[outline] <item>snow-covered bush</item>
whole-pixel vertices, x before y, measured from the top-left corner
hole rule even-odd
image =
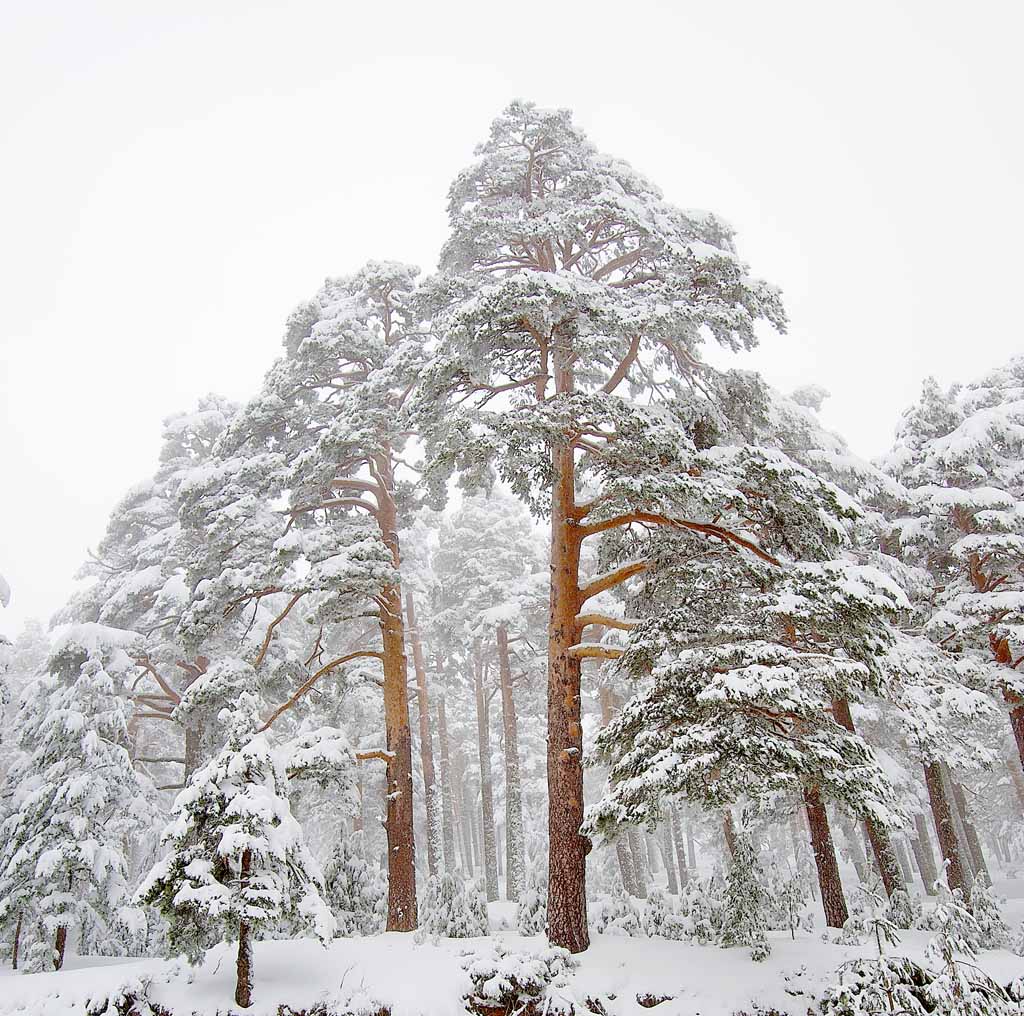
[[[527,870],[526,885],[520,896],[517,907],[517,927],[520,934],[526,936],[545,933],[546,929],[547,899],[547,883],[543,870],[536,866],[531,865]]]
[[[630,897],[619,887],[607,899],[597,918],[596,929],[599,934],[632,937],[644,937],[640,913]]]
[[[538,953],[527,951],[513,951],[496,942],[488,951],[465,953],[461,964],[469,975],[473,985],[472,991],[463,997],[469,1011],[479,1013],[516,1013],[525,1016],[550,1011],[550,1006],[542,1006],[549,988],[563,983],[578,964],[566,950],[554,947],[547,948]]]
[[[465,938],[481,936],[488,933],[485,896],[481,913],[478,888],[474,884],[464,885],[454,873],[447,872],[432,876],[428,881],[419,908],[419,934],[421,938],[428,936],[455,938]]]
[[[1010,940],[1010,929],[1003,918],[998,901],[990,888],[982,885],[979,880],[975,885],[971,894],[971,913],[978,927],[978,936],[975,947],[982,949],[1006,948]]]
[[[337,922],[336,935],[343,937],[374,934],[384,930],[386,920],[387,892],[386,882],[380,869],[366,859],[363,832],[356,832],[339,840],[324,868],[325,897]]]
[[[656,887],[649,890],[643,909],[643,929],[649,937],[665,937],[665,924],[667,920],[673,914],[671,901],[664,891]]]

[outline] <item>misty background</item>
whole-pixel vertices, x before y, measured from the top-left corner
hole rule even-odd
[[[77,568],[102,535],[107,514],[129,485],[152,474],[163,418],[210,390],[246,400],[277,351],[286,315],[328,276],[351,271],[368,258],[394,258],[432,269],[445,229],[446,189],[502,107],[514,96],[571,109],[596,146],[630,160],[678,205],[711,209],[737,226],[740,252],[758,274],[781,286],[792,324],[786,337],[765,333],[761,349],[729,363],[757,369],[779,389],[815,382],[830,390],[821,418],[868,458],[888,448],[898,416],[930,373],[944,383],[992,368],[1023,348],[1015,308],[1024,220],[1019,7],[1005,3],[867,2],[844,8],[807,2],[531,3],[513,5],[294,3],[54,3],[7,5],[0,19],[0,566],[15,591],[0,628],[12,636],[28,616],[48,617],[67,597]]]

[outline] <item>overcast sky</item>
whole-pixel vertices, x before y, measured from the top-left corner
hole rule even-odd
[[[0,631],[13,635],[27,616],[49,617],[71,591],[73,573],[102,534],[108,511],[126,488],[154,471],[162,418],[211,390],[246,399],[276,354],[286,314],[327,276],[348,272],[370,257],[396,258],[431,268],[445,233],[445,191],[496,113],[514,96],[572,109],[597,146],[630,160],[681,206],[710,208],[735,224],[742,256],[784,290],[792,326],[743,360],[784,390],[815,381],[832,391],[822,417],[866,457],[886,449],[898,416],[929,373],[946,383],[987,370],[1023,348],[1017,312],[1024,227],[1020,4],[1005,2],[698,2],[332,3],[50,2],[4,4],[0,22],[0,569],[13,585],[13,605],[0,616]]]

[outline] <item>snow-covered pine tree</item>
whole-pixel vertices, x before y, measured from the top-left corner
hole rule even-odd
[[[376,754],[386,764],[389,892],[388,930],[412,930],[416,925],[412,760],[398,533],[402,518],[415,504],[413,475],[401,456],[411,434],[406,408],[422,359],[423,330],[411,307],[417,269],[392,262],[371,262],[351,276],[328,280],[314,298],[290,315],[284,340],[285,352],[268,373],[261,393],[247,405],[219,443],[216,467],[192,485],[185,512],[194,531],[216,537],[221,562],[197,562],[193,573],[210,578],[197,619],[214,622],[226,603],[235,611],[274,596],[276,613],[265,628],[265,640],[253,664],[258,669],[285,619],[301,601],[305,619],[319,626],[376,611],[381,641],[370,649],[362,642],[302,682],[289,704],[332,670],[360,657],[378,659],[384,674],[385,750]],[[250,530],[254,546],[239,548],[238,524]],[[277,529],[270,523],[282,500],[287,500],[287,527],[279,514]],[[217,498],[219,521],[209,522],[209,497]],[[310,566],[309,573],[289,567],[300,560]]]
[[[1024,682],[1020,669],[1024,659],[1024,357],[1018,357],[976,381],[942,390],[932,378],[925,382],[920,400],[905,413],[898,428],[896,445],[881,463],[911,491],[906,509],[892,525],[902,558],[925,569],[931,578],[929,596],[922,602],[927,632],[942,645],[958,647],[991,661],[989,687],[1007,704],[1021,762],[1024,766]]]
[[[744,830],[736,835],[727,875],[720,938],[721,944],[726,947],[741,945],[750,947],[752,960],[759,961],[766,959],[772,950],[766,936],[770,903],[764,873],[749,835]]]
[[[140,901],[158,906],[170,924],[170,948],[196,962],[212,943],[224,939],[237,942],[235,1003],[244,1008],[252,1004],[252,942],[262,929],[286,924],[292,932],[309,932],[325,943],[333,936],[336,921],[322,895],[322,876],[288,804],[288,759],[295,751],[276,751],[268,733],[257,733],[262,724],[257,698],[242,692],[224,723],[230,733],[222,750],[194,774],[193,780],[176,798],[172,818],[163,835],[169,852],[156,864],[139,890]]]
[[[724,401],[756,408],[762,395],[746,376],[716,374],[697,360],[697,350],[706,334],[730,350],[754,345],[756,319],[784,324],[777,291],[751,278],[736,254],[731,230],[712,214],[679,211],[627,163],[598,152],[564,110],[548,110],[516,101],[495,120],[476,160],[454,180],[449,199],[450,236],[441,253],[440,272],[426,287],[439,348],[421,386],[420,401],[436,492],[452,467],[482,480],[492,464],[534,511],[550,518],[551,578],[550,591],[548,737],[550,875],[549,930],[551,941],[576,953],[587,947],[583,798],[580,678],[587,601],[643,569],[639,560],[586,582],[579,572],[585,538],[635,523],[687,527],[712,539],[741,545],[735,487],[718,482],[713,462],[698,463],[698,450],[715,442]],[[651,395],[655,404],[642,406],[622,393]],[[578,500],[584,486],[594,495]]]
[[[0,922],[29,932],[33,939],[26,968],[34,971],[50,965],[60,970],[70,933],[97,932],[116,941],[118,922],[130,906],[135,865],[155,821],[152,785],[135,773],[127,747],[130,708],[124,683],[135,670],[133,659],[139,640],[136,634],[92,623],[61,628],[54,636],[47,673],[26,686],[16,722],[21,750],[8,776],[12,798],[1,830],[3,843],[0,853]]]

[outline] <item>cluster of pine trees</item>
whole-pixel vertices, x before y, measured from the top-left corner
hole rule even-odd
[[[627,163],[597,151],[566,112],[512,103],[448,192],[449,233],[433,275],[383,260],[326,283],[288,318],[281,355],[247,405],[211,396],[167,422],[157,471],[123,497],[52,635],[32,628],[7,653],[0,809],[0,922],[17,965],[60,967],[70,934],[78,951],[175,952],[196,956],[218,940],[238,941],[238,1004],[250,1004],[252,938],[277,935],[487,928],[485,898],[520,901],[520,925],[575,953],[589,946],[588,883],[643,897],[656,876],[681,895],[705,853],[737,857],[724,899],[739,912],[755,892],[762,850],[811,864],[827,925],[842,928],[851,915],[839,868],[844,856],[906,910],[912,856],[928,893],[942,880],[969,900],[976,882],[989,883],[985,849],[1005,866],[1018,860],[1024,773],[1024,359],[948,392],[931,383],[900,423],[892,453],[869,465],[819,424],[820,388],[781,396],[751,372],[711,368],[701,348],[751,349],[762,325],[786,327],[779,291],[749,274],[724,220],[674,206]]]

